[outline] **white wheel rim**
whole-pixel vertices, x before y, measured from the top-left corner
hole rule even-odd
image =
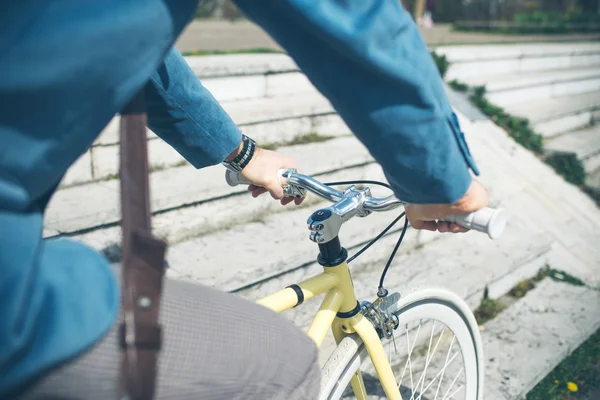
[[[441,335],[428,335],[432,344],[427,344],[426,364],[420,376],[415,378],[410,372],[412,360],[408,356],[406,367],[411,385],[411,390],[419,394],[407,397],[413,400],[421,400],[421,395],[428,399],[449,400],[462,391],[465,399],[476,399],[481,398],[483,390],[482,361],[478,359],[477,349],[480,345],[479,331],[473,331],[477,327],[468,309],[462,300],[452,293],[444,291],[440,297],[440,289],[430,289],[400,299],[393,309],[401,309],[400,318],[400,325],[397,330],[405,329],[406,325],[412,321],[433,320],[436,325],[443,324],[446,328],[445,332],[451,331],[453,335],[452,343],[446,356],[443,369],[428,381],[428,370],[431,360],[427,361],[434,352],[436,341],[441,339]],[[340,398],[348,385],[353,375],[363,362],[369,358],[365,348],[361,346],[359,350],[359,357],[354,356],[328,397],[332,399]],[[462,368],[457,375],[447,377],[451,382],[450,386],[442,391],[443,378],[440,377],[456,358],[460,359],[462,355]],[[465,386],[454,387],[460,373],[464,373]],[[403,346],[410,346],[410,339],[418,336],[410,333],[404,337]],[[400,378],[402,372],[394,368],[394,373],[400,384],[404,383]],[[434,333],[436,326],[432,325],[430,332]],[[459,351],[451,352],[458,345]],[[428,298],[424,292],[431,292]],[[407,353],[412,355],[412,350],[408,349]],[[439,382],[438,386],[433,382]],[[436,381],[435,377],[441,378]]]

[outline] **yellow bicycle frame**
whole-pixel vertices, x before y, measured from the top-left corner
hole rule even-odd
[[[277,312],[281,312],[294,307],[300,303],[320,294],[327,292],[323,301],[307,332],[309,337],[313,338],[318,348],[322,343],[330,327],[337,344],[340,343],[344,336],[356,332],[360,337],[365,345],[388,399],[401,400],[399,389],[379,336],[372,323],[359,313],[347,318],[338,317],[338,313],[349,313],[357,308],[357,301],[348,265],[345,261],[339,265],[331,267],[324,267],[324,272],[318,275],[259,300],[257,303]],[[351,380],[351,385],[358,400],[366,400],[367,396],[360,369]]]

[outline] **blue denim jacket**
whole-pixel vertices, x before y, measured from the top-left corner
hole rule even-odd
[[[45,371],[91,347],[114,324],[119,308],[119,290],[106,259],[91,248],[70,240],[42,240],[43,215],[49,199],[68,167],[87,149],[114,114],[120,111],[137,90],[144,88],[148,102],[149,126],[197,168],[221,162],[241,140],[236,126],[194,75],[181,56],[171,46],[195,10],[196,1],[168,0],[129,0],[81,1],[76,8],[69,0],[25,0],[9,4],[0,15],[0,72],[0,268],[0,398],[8,398]],[[239,0],[239,7],[268,31],[284,47],[382,165],[398,197],[415,202],[451,202],[463,195],[470,181],[468,167],[475,169],[465,142],[444,93],[439,76],[413,22],[397,1],[353,2],[338,0],[265,0],[258,2]]]

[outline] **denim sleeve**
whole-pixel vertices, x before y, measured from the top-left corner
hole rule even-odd
[[[413,20],[397,0],[354,1],[346,0],[235,0],[240,9],[269,33],[291,56],[311,81],[330,101],[338,113],[381,165],[398,198],[415,203],[453,203],[466,192],[471,181],[469,168],[478,173],[456,118],[446,97],[440,76]]]
[[[211,94],[200,82],[194,73],[181,55],[175,48],[171,48],[163,62],[152,76],[145,89],[148,115],[148,125],[150,129],[174,148],[188,161],[197,168],[213,165],[223,161],[239,144],[241,140],[241,133],[234,122]]]

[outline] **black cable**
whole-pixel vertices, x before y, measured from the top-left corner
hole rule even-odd
[[[378,181],[366,180],[360,180],[356,181],[346,181],[332,182],[324,183],[325,185],[330,186],[346,185],[359,184],[372,184],[382,186],[392,190],[392,188],[389,184],[382,182]]]
[[[407,230],[408,222],[408,218],[406,218],[405,221],[403,229],[400,237],[393,251],[390,256],[386,265],[382,273],[379,284],[379,289],[384,289],[383,283],[388,270],[397,252],[399,247],[402,242],[404,237]]]
[[[388,294],[383,285],[386,275],[393,260],[403,240],[407,230],[408,224],[408,218],[406,218],[404,224],[401,234],[387,262],[380,279],[378,290],[378,296],[382,297]],[[355,259],[365,251],[389,231],[401,218],[405,216],[405,212],[404,212],[399,216],[378,235],[364,247],[346,261],[349,263]],[[390,185],[382,182],[369,180],[360,180],[358,181],[347,181],[331,182],[325,183],[325,185],[332,186],[341,185],[364,184],[379,185],[392,190]]]
[[[376,242],[388,232],[405,214],[404,212],[400,215],[389,225],[380,233],[365,246],[347,260],[347,264],[351,262],[359,256]]]

